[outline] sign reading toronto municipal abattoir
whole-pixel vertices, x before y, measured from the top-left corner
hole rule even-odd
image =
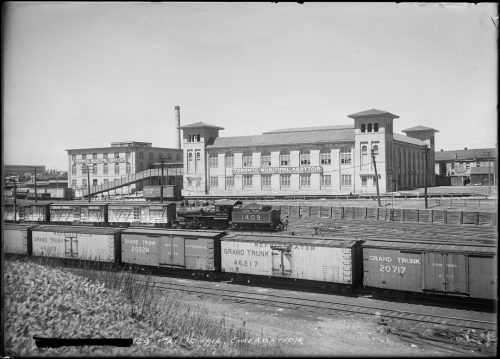
[[[244,174],[276,174],[274,173],[283,174],[306,173],[322,173],[322,166],[298,166],[296,167],[271,167],[249,168],[233,168],[233,175]]]

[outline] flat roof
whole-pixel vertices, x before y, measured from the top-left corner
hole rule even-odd
[[[384,248],[396,250],[411,251],[420,251],[443,252],[462,252],[471,253],[492,254],[496,254],[496,245],[492,246],[488,246],[484,244],[479,245],[476,243],[471,243],[471,245],[457,245],[445,243],[441,244],[434,243],[399,241],[394,242],[373,240],[367,240],[362,245],[363,248]]]
[[[222,231],[200,231],[178,230],[167,229],[155,228],[127,228],[121,233],[126,234],[144,234],[153,233],[157,235],[187,236],[198,237],[209,237],[211,238],[222,235],[226,232]]]
[[[332,238],[322,237],[321,238],[315,237],[293,236],[288,234],[277,235],[267,234],[242,234],[238,233],[236,234],[230,234],[222,238],[221,241],[235,242],[270,243],[284,245],[312,245],[325,247],[348,248],[353,247],[356,243],[356,239],[351,239],[344,237],[339,238],[331,237]]]
[[[43,225],[37,227],[33,229],[33,231],[48,232],[54,232],[58,233],[59,232],[78,233],[101,234],[105,235],[117,233],[122,231],[124,229],[112,227],[81,226],[71,225]]]

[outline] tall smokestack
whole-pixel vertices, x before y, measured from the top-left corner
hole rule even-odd
[[[178,130],[178,134],[177,145],[178,149],[181,149],[181,129],[179,128],[180,126],[180,106],[175,106],[175,111],[177,126]]]

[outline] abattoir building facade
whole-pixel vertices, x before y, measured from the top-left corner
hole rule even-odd
[[[266,132],[261,135],[230,137],[219,137],[220,127],[200,122],[180,127],[183,131],[184,166],[183,187],[183,196],[190,197],[215,196],[266,196],[372,194],[376,193],[375,168],[372,158],[373,153],[378,176],[380,193],[424,187],[426,172],[428,186],[434,186],[434,134],[437,130],[422,126],[418,126],[405,130],[406,136],[393,133],[393,120],[400,117],[389,112],[373,109],[349,115],[353,122],[349,125],[284,129]],[[428,146],[427,172],[425,170],[425,153]]]

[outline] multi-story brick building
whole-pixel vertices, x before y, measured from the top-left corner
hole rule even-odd
[[[74,149],[68,149],[68,185],[75,190],[75,196],[79,198],[82,188],[87,188],[88,177],[86,170],[88,168],[90,172],[90,186],[106,185],[113,181],[118,181],[121,177],[140,172],[148,169],[155,163],[163,158],[166,163],[171,163],[180,162],[182,157],[182,150],[177,148],[168,148],[152,147],[152,143],[131,141],[129,142],[113,142],[110,147]],[[128,185],[125,193],[130,193],[136,190],[140,190],[141,183]]]
[[[268,132],[254,136],[219,137],[219,132],[223,128],[201,122],[183,126],[184,170],[183,196],[251,196],[315,195],[376,193],[375,164],[379,180],[380,193],[402,189],[423,188],[426,174],[429,187],[434,185],[434,133],[439,131],[423,126],[418,126],[405,130],[406,136],[393,133],[393,120],[400,117],[389,112],[374,109],[349,115],[355,122],[349,125],[284,129]],[[426,173],[426,145],[429,148]]]

